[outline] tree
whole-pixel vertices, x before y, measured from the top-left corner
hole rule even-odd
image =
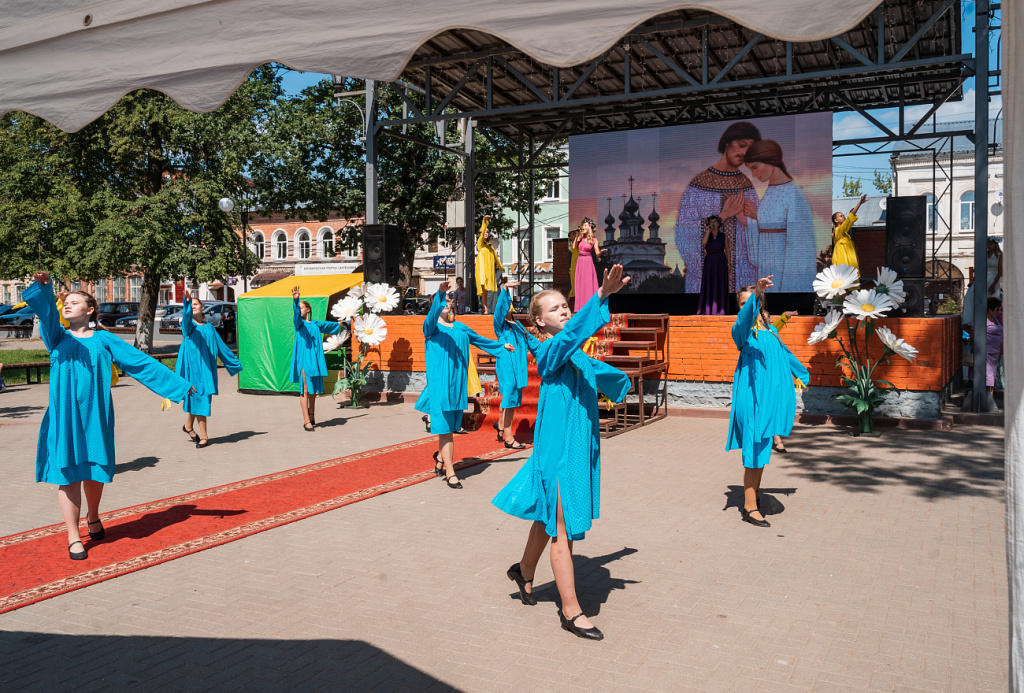
[[[8,114],[0,123],[0,259],[0,276],[16,278],[41,269],[68,279],[93,280],[135,272],[142,275],[142,290],[135,346],[147,351],[151,348],[154,316],[161,281],[168,278],[207,281],[240,272],[244,248],[236,233],[237,218],[218,211],[217,200],[226,193],[237,194],[247,186],[242,173],[258,147],[263,126],[275,100],[281,97],[280,80],[272,67],[259,67],[219,110],[205,115],[186,111],[161,92],[141,90],[127,94],[98,119],[75,134],[64,133],[36,117],[21,113]],[[250,253],[249,266],[258,267],[258,259]]]
[[[891,171],[887,172],[883,174],[880,170],[875,170],[873,184],[876,189],[881,193],[885,195],[890,195],[893,187],[893,175]]]
[[[842,186],[844,197],[860,197],[863,193],[862,184],[860,179],[856,178],[849,178],[844,175]]]

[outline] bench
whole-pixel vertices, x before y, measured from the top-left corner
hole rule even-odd
[[[6,330],[6,336],[9,338],[28,338],[31,336],[33,325],[30,323],[26,325],[4,325],[1,329]]]
[[[17,370],[24,369],[26,373],[26,384],[34,384],[31,375],[34,368],[36,379],[35,383],[42,383],[41,374],[41,369],[50,366],[50,361],[41,361],[37,362],[30,362],[22,363],[4,364],[2,372],[7,373],[13,370]]]

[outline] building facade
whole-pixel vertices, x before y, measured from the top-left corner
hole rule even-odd
[[[535,215],[535,224],[533,229],[534,277],[537,291],[553,287],[552,265],[554,257],[554,241],[567,237],[579,221],[571,222],[569,218],[569,187],[568,166],[558,169],[557,179],[539,182],[543,187],[543,196],[538,202],[539,211]],[[513,279],[527,281],[529,269],[528,258],[528,239],[521,247],[517,238],[502,239],[498,250],[500,259],[508,276]],[[518,213],[515,209],[504,208],[502,214],[516,221],[520,234],[529,234],[529,216]]]

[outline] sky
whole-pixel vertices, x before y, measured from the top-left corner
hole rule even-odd
[[[872,182],[874,170],[880,170],[884,173],[890,170],[888,154],[833,158],[833,196],[841,196],[843,177],[861,179],[865,193],[877,194]],[[882,133],[858,113],[835,113],[833,120],[833,140],[877,136]],[[935,115],[938,122],[949,122],[961,120],[974,120],[974,77],[964,82],[964,100],[944,104]],[[290,94],[295,94],[330,75],[289,71],[283,77],[285,90]],[[974,43],[974,2],[966,1],[962,3],[962,47],[965,53],[973,53]],[[898,109],[880,109],[871,111],[872,116],[891,128],[898,127]],[[990,98],[990,118],[994,118],[1002,107],[1001,95]],[[928,109],[927,105],[907,108],[907,119],[922,116]],[[995,55],[998,32],[993,32],[991,39],[992,59],[989,65],[994,69],[997,63]]]

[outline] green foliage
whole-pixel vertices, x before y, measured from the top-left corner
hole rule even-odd
[[[842,186],[843,194],[846,197],[857,197],[863,195],[863,187],[861,181],[856,178],[849,178],[844,175]]]
[[[852,409],[861,421],[861,432],[869,432],[873,429],[871,424],[874,410],[885,401],[885,391],[899,392],[893,383],[886,380],[874,378],[874,373],[879,364],[888,362],[889,358],[894,352],[886,347],[881,357],[872,365],[868,356],[868,339],[875,331],[875,320],[871,319],[861,321],[847,315],[843,320],[846,326],[847,338],[845,342],[838,335],[838,330],[830,334],[830,338],[835,338],[844,354],[836,359],[836,368],[846,368],[840,375],[842,384],[849,389],[849,393],[838,394],[834,398],[846,407]],[[863,354],[858,343],[858,332],[862,324],[864,329],[863,344]]]
[[[952,296],[947,296],[937,308],[937,314],[942,315],[954,315],[962,312],[961,304]]]
[[[336,397],[346,391],[350,391],[351,407],[358,407],[363,388],[365,387],[372,364],[364,362],[369,349],[366,344],[359,344],[359,356],[354,361],[348,358],[345,347],[340,349],[342,357],[343,371],[335,385],[332,396]]]
[[[883,173],[879,170],[875,170],[874,173],[873,186],[881,193],[887,195],[891,195],[893,184],[893,176],[891,171]]]

